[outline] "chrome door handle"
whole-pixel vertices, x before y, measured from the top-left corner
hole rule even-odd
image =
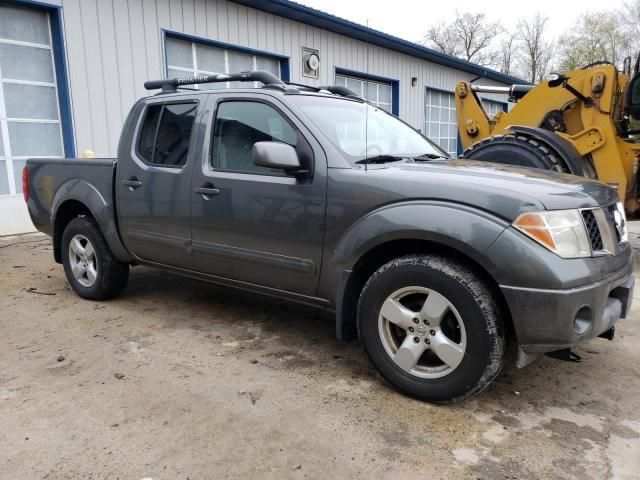
[[[142,182],[135,178],[131,178],[131,179],[122,181],[121,184],[130,188],[130,190],[133,190],[142,186]]]
[[[207,198],[213,196],[220,194],[220,190],[216,188],[212,187],[199,187],[194,189],[194,193],[199,194],[201,194],[205,199],[209,199]]]

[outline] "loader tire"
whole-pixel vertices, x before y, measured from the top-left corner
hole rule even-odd
[[[561,158],[551,149],[543,143],[533,138],[522,135],[497,135],[477,142],[463,152],[461,158],[503,164],[549,170],[566,173],[570,173],[570,169],[566,166]]]

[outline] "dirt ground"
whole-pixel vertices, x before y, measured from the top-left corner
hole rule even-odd
[[[640,459],[640,289],[630,318],[620,322],[614,342],[597,339],[576,351],[585,360],[577,365],[544,358],[523,370],[508,369],[480,396],[455,406],[437,407],[404,397],[387,386],[370,367],[358,343],[343,344],[334,339],[332,319],[319,311],[209,285],[140,267],[133,269],[127,291],[115,301],[97,303],[81,300],[69,290],[61,267],[53,262],[49,238],[35,235],[0,239],[0,479],[130,479],[317,478],[434,479],[471,478],[486,479],[565,478],[569,479],[638,478]]]

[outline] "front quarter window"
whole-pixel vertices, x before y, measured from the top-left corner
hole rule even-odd
[[[414,129],[381,109],[364,103],[343,99],[327,97],[298,95],[294,99],[295,103],[316,127],[320,129],[339,150],[352,162],[382,155],[405,157],[415,157],[428,154],[449,157],[446,153]]]

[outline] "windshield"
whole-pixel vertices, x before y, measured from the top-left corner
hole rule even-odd
[[[290,97],[315,126],[319,128],[348,159],[354,162],[378,156],[409,157],[417,157],[425,155],[434,155],[448,157],[446,153],[411,127],[380,108],[359,102],[341,99],[303,95],[297,95]]]

